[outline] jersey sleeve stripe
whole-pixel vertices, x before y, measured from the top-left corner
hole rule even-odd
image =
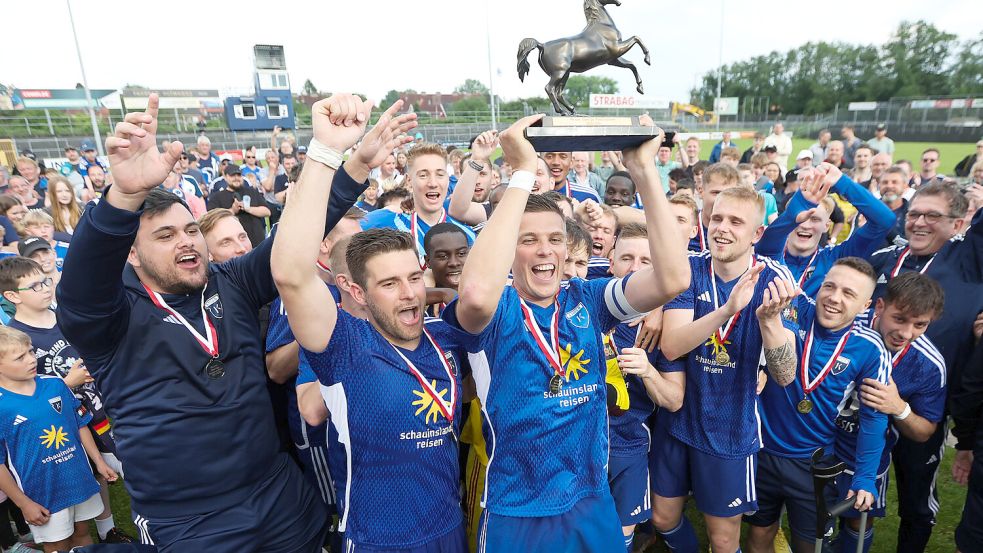
[[[642,315],[631,306],[626,298],[625,291],[627,282],[627,278],[621,278],[617,279],[612,279],[607,285],[604,294],[605,302],[610,313],[615,316],[618,320],[623,321],[633,319]]]
[[[940,387],[946,386],[946,368],[945,363],[940,354],[934,346],[929,340],[923,340],[924,336],[912,342],[912,346],[923,355],[939,370],[940,376]]]

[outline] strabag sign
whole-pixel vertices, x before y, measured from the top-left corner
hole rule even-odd
[[[589,101],[590,108],[595,109],[670,109],[670,104],[669,100],[665,98],[649,97],[634,95],[598,94],[590,94]]]

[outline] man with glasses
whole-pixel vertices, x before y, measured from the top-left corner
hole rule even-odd
[[[921,162],[921,170],[920,174],[915,176],[912,184],[915,186],[924,186],[929,184],[934,180],[942,181],[945,177],[937,172],[940,161],[940,155],[939,150],[932,148],[928,148],[922,153]]]
[[[257,152],[255,146],[250,146],[245,150],[244,159],[244,164],[240,168],[242,175],[245,180],[250,173],[255,176],[255,187],[259,189],[261,167],[258,166],[257,161]]]
[[[931,181],[922,185],[909,203],[905,221],[906,244],[893,246],[874,253],[871,260],[879,275],[874,297],[879,298],[885,294],[888,282],[900,274],[916,271],[936,279],[946,292],[943,315],[929,326],[926,334],[939,349],[949,373],[947,379],[951,391],[959,390],[960,370],[967,364],[974,347],[973,322],[983,310],[983,295],[979,294],[982,270],[977,253],[983,240],[983,225],[975,225],[963,237],[968,201],[955,185]],[[925,551],[940,504],[935,486],[935,478],[942,455],[947,424],[940,424],[937,430],[927,441],[920,443],[901,436],[893,449],[898,489],[899,537],[899,553]],[[938,158],[938,152],[930,148],[922,158]]]

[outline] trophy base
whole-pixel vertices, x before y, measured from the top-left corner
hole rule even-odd
[[[607,151],[617,151],[636,146],[658,135],[660,131],[659,127],[641,126],[637,117],[590,117],[568,116],[546,116],[540,122],[525,130],[526,137],[538,152]]]

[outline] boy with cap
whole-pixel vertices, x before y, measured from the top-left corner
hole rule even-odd
[[[48,242],[42,238],[34,236],[30,236],[18,242],[18,251],[20,256],[32,259],[40,265],[44,276],[52,278],[55,287],[60,280],[61,274],[57,266],[57,255]]]

